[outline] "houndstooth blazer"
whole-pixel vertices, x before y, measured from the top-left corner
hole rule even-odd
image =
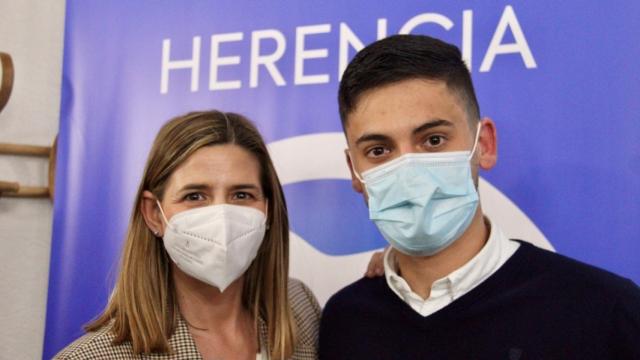
[[[166,359],[183,360],[202,359],[190,334],[184,319],[180,315],[174,333],[168,341],[173,350],[173,354],[159,354],[137,355],[133,353],[131,343],[127,342],[117,345],[112,344],[114,336],[110,331],[111,327],[107,325],[97,331],[88,333],[78,339],[57,354],[53,359],[68,360],[93,359],[115,360],[124,359]],[[317,359],[318,332],[321,310],[313,294],[304,284],[297,280],[290,279],[288,284],[289,290],[289,299],[298,331],[298,341],[291,360],[310,360]],[[260,318],[258,323],[261,348],[266,348],[268,336],[267,324]]]

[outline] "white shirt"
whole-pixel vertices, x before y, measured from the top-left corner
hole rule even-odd
[[[417,312],[423,316],[428,316],[445,307],[480,284],[497,271],[517,250],[520,244],[507,238],[497,226],[485,218],[490,228],[490,233],[486,243],[478,254],[477,254],[463,266],[444,277],[435,281],[432,285],[429,298],[424,299],[410,289],[409,285],[397,272],[398,268],[393,249],[389,247],[384,256],[384,267],[387,284],[397,295]]]

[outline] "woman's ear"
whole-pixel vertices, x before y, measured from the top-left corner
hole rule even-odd
[[[145,190],[142,195],[142,200],[140,204],[140,210],[144,218],[145,222],[147,226],[153,234],[157,237],[162,237],[164,233],[164,222],[160,213],[157,201],[157,197],[149,191]]]
[[[481,121],[482,126],[480,132],[478,140],[477,150],[478,165],[484,170],[488,170],[494,167],[497,162],[497,136],[495,123],[489,118],[484,117]]]

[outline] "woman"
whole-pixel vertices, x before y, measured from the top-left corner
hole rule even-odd
[[[255,128],[248,120],[237,114],[211,111],[190,113],[173,119],[163,126],[153,144],[136,198],[123,250],[120,274],[106,309],[97,319],[87,326],[88,333],[70,345],[55,357],[61,359],[126,359],[130,358],[215,359],[316,359],[320,309],[312,293],[301,282],[288,279],[288,256],[289,249],[287,212],[282,190],[264,142]]]

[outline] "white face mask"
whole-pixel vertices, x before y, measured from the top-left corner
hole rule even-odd
[[[266,215],[259,210],[250,207],[226,204],[208,206],[191,209],[175,214],[168,222],[158,201],[158,203],[163,219],[167,225],[163,239],[165,248],[174,263],[185,273],[201,281],[218,288],[222,292],[230,284],[241,276],[248,268],[255,257],[264,237],[266,229]]]

